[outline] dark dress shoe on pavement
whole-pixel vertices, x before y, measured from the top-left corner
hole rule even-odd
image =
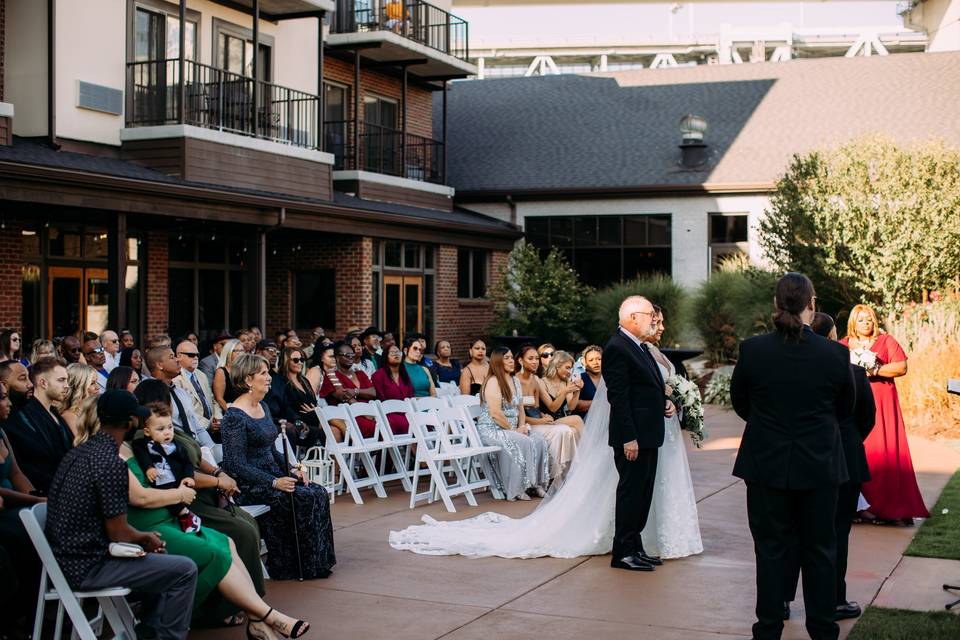
[[[662,560],[658,557],[650,556],[643,552],[635,553],[633,557],[639,561],[655,566],[662,566],[663,564]]]
[[[783,608],[782,619],[785,621],[790,619],[791,612],[790,609],[790,602],[785,601],[783,604]]]
[[[860,606],[855,602],[845,602],[838,605],[835,610],[834,619],[836,620],[840,620],[856,618],[860,616],[862,612]]]
[[[635,555],[619,559],[613,559],[611,562],[611,567],[621,569],[632,571],[654,571],[654,565],[641,561]]]

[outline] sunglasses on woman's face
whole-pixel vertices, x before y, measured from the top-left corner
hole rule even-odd
[[[553,356],[555,352],[551,351],[547,351],[540,354],[541,359],[542,358],[549,358]]]
[[[298,364],[303,362],[304,360],[301,358],[296,357],[292,357],[291,359],[290,357],[290,362],[293,363]]]

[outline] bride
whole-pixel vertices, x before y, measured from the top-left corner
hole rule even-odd
[[[423,524],[390,533],[389,541],[392,548],[430,555],[497,556],[509,558],[532,558],[546,556],[569,558],[587,555],[602,555],[610,552],[614,533],[614,509],[618,477],[611,448],[606,444],[610,412],[605,383],[601,381],[586,419],[581,441],[564,483],[525,518],[515,519],[493,512],[458,521],[439,521],[423,515]],[[696,503],[678,415],[666,420],[664,443],[659,452],[653,503],[647,525],[642,534],[643,547],[649,553],[666,559],[683,557],[703,552]],[[665,380],[674,373],[672,364],[661,355],[657,360]]]

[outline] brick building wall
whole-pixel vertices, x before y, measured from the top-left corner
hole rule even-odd
[[[452,245],[440,245],[436,251],[435,332],[437,340],[444,339],[450,341],[454,357],[468,359],[469,342],[477,337],[488,337],[488,329],[494,318],[494,309],[492,301],[485,299],[462,300],[457,297],[457,266],[458,254],[457,247]],[[507,262],[507,253],[492,251],[488,263],[488,290],[498,281]]]
[[[412,80],[408,80],[408,133],[433,138],[432,120],[432,92],[414,86]],[[399,104],[402,93],[402,80],[367,69],[361,69],[361,107],[360,120],[363,121],[363,100],[365,95],[372,94],[395,99]],[[329,56],[325,61],[324,74],[325,79],[351,87],[349,97],[348,118],[353,119],[353,101],[354,65]],[[399,105],[400,111],[398,117],[402,118],[402,104]]]
[[[164,230],[152,230],[147,235],[147,248],[146,309],[144,329],[146,338],[157,334],[166,333],[168,326],[168,270],[169,260],[168,256],[169,238],[168,233]]]
[[[293,322],[293,304],[295,271],[330,269],[335,270],[335,327],[324,327],[327,335],[342,337],[350,327],[369,327],[373,312],[373,297],[371,271],[373,256],[373,243],[370,237],[340,236],[312,237],[303,237],[300,251],[289,251],[294,244],[288,241],[276,241],[277,246],[285,248],[276,255],[268,251],[266,271],[267,302],[265,335],[273,335],[279,329],[292,327]],[[295,327],[305,336],[311,327]]]
[[[4,229],[0,230],[0,282],[6,283],[0,290],[0,327],[22,329],[22,289],[20,284],[22,280],[24,264],[23,259],[24,249],[23,245],[22,226],[7,219]],[[24,344],[24,349],[29,348]]]
[[[0,0],[0,102],[2,102],[4,98],[4,92],[5,78],[4,74],[5,50],[5,0]]]

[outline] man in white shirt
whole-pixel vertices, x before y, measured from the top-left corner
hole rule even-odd
[[[183,341],[177,345],[176,356],[181,368],[180,374],[173,380],[173,384],[184,391],[190,398],[193,411],[196,417],[197,424],[202,428],[214,433],[218,431],[222,412],[219,406],[214,400],[209,380],[203,372],[198,370],[199,358],[198,348],[192,341]]]
[[[106,372],[112,371],[115,367],[119,365],[119,360],[121,347],[119,337],[116,332],[108,329],[100,335],[100,343],[104,350],[105,361],[103,367]]]

